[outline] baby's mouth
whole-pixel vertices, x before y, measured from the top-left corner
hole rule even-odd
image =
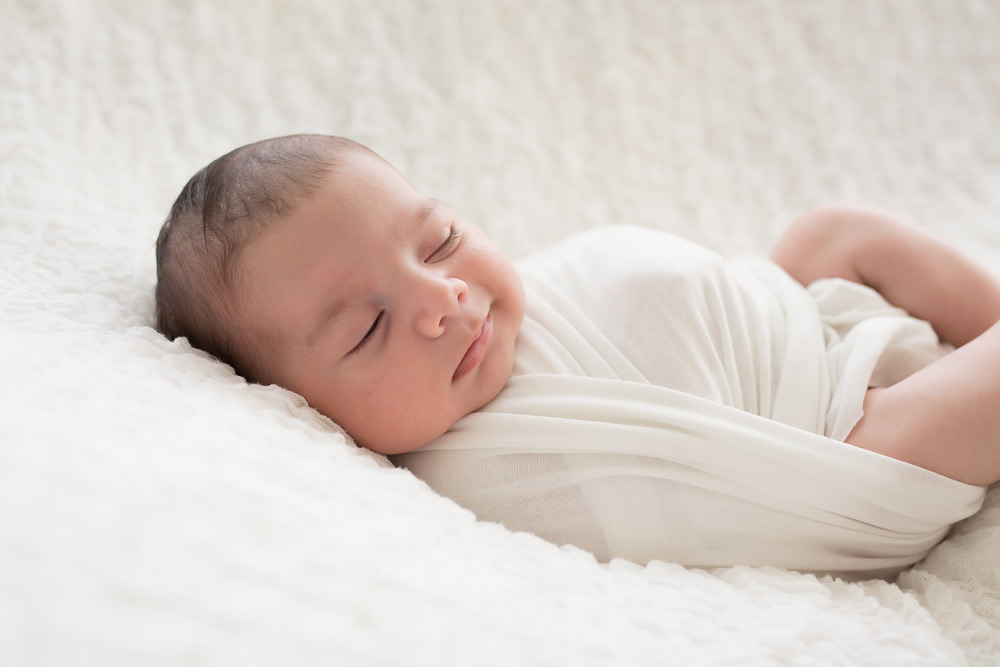
[[[456,370],[453,376],[453,381],[460,379],[476,368],[483,358],[492,336],[493,326],[492,316],[488,315],[475,339],[474,339],[465,353]]]

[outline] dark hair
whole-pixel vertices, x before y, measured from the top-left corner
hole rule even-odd
[[[260,381],[264,371],[261,334],[242,320],[239,313],[239,254],[270,224],[288,214],[300,201],[314,193],[345,150],[368,149],[347,139],[318,135],[291,135],[246,145],[222,156],[196,173],[182,189],[161,229],[156,244],[157,275],[156,298],[156,328],[170,339],[186,337],[191,344],[227,363],[250,381]]]

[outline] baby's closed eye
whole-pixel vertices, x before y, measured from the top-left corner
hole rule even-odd
[[[357,345],[349,351],[348,355],[352,355],[357,353],[364,349],[372,341],[377,330],[384,316],[384,311],[380,311],[372,324]]]
[[[447,257],[457,246],[461,239],[461,233],[453,223],[449,228],[448,234],[446,238],[442,243],[427,260],[428,263],[437,262]]]

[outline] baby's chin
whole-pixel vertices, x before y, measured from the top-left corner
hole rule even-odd
[[[403,428],[399,425],[390,431],[379,429],[363,429],[356,435],[347,430],[357,444],[376,453],[388,456],[409,453],[430,444],[442,436],[468,415],[477,412],[490,403],[502,390],[506,383],[506,378],[497,387],[470,407],[459,413],[455,418],[442,421],[435,425],[426,424],[414,425],[411,429]]]
[[[366,425],[374,428],[346,429],[357,444],[376,453],[389,456],[407,453],[421,448],[433,442],[443,435],[467,414],[477,411],[477,407],[455,418],[438,420],[434,423],[418,423],[408,424],[397,422],[393,424]]]
[[[445,434],[464,417],[477,411],[484,406],[479,406],[456,419],[448,421],[434,429],[415,429],[408,434],[396,437],[386,435],[360,438],[353,436],[355,443],[376,453],[388,456],[403,454],[411,452],[430,444]],[[486,405],[489,401],[482,404]]]
[[[482,409],[496,398],[502,391],[510,378],[514,363],[515,332],[498,347],[489,363],[478,369],[480,373],[474,379],[476,389],[456,401],[450,414],[440,414],[428,420],[426,411],[415,411],[411,421],[401,419],[402,415],[396,414],[397,421],[359,424],[355,430],[348,425],[341,423],[357,444],[374,452],[388,456],[412,452],[434,442],[467,416]]]

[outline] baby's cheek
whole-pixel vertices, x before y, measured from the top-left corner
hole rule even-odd
[[[449,397],[442,395],[427,383],[407,379],[394,381],[388,380],[381,383],[379,390],[370,395],[370,400],[364,411],[372,418],[377,418],[392,426],[393,430],[417,437],[436,437],[450,426],[451,413]]]

